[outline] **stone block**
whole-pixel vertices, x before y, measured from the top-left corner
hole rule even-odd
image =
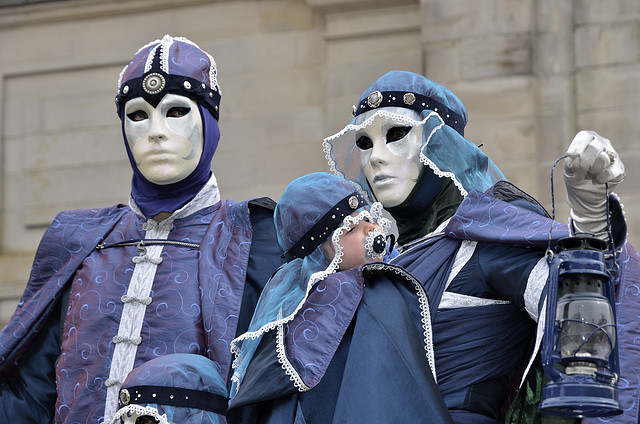
[[[499,119],[477,119],[470,121],[465,130],[465,135],[467,139],[473,142],[477,145],[482,144],[481,150],[497,163],[507,163],[512,160],[515,161],[521,161],[526,160],[535,161],[537,154],[534,128],[535,124],[532,117],[522,117],[505,120]]]
[[[295,68],[287,71],[274,70],[257,73],[226,75],[221,106],[221,122],[224,118],[224,113],[246,113],[247,117],[257,113],[262,113],[265,108],[271,109],[278,108],[294,108],[301,105],[314,104],[321,98],[323,88],[321,83],[322,79],[320,71],[314,68],[300,69]]]
[[[255,5],[259,15],[261,31],[266,33],[277,32],[290,32],[308,29],[312,27],[314,23],[314,17],[312,9],[308,7],[305,1],[293,0],[280,0],[282,1],[257,2]]]
[[[219,70],[223,95],[222,100],[226,99],[225,87],[222,83],[227,75],[244,74],[248,72],[261,72],[279,70],[291,70],[296,61],[295,50],[296,37],[293,33],[275,33],[264,36],[258,35],[247,37],[227,39],[217,43],[211,53],[214,57]]]
[[[469,121],[476,119],[491,118],[509,119],[513,117],[532,116],[536,109],[536,101],[534,91],[534,78],[527,76],[519,76],[506,78],[485,79],[477,81],[465,81],[449,87],[464,103],[468,111]]]
[[[224,126],[221,126],[221,141],[215,155],[219,153],[231,153],[235,151],[256,150],[270,149],[275,145],[291,144],[294,142],[293,135],[293,125],[289,110],[281,107],[268,109],[261,114],[257,114],[249,116],[240,114],[235,114],[232,116],[227,116]]]
[[[604,2],[600,0],[579,0],[575,2],[575,24],[611,22],[632,19],[636,19],[640,17],[640,3],[636,0],[609,0]]]
[[[412,31],[420,28],[421,21],[418,5],[399,5],[392,7],[373,8],[360,9],[351,12],[329,13],[325,15],[326,23],[324,36],[328,39],[339,38],[346,38],[372,36],[379,36],[386,33],[394,33]]]
[[[640,104],[640,70],[640,63],[607,67],[589,68],[578,71],[576,76],[577,110],[581,112],[595,109],[610,108],[622,106],[635,106]]]
[[[564,155],[574,137],[577,132],[573,125],[573,115],[567,116],[553,116],[549,115],[543,116],[536,116],[537,123],[536,130],[536,147],[538,155],[538,161],[542,163],[552,163],[560,157]]]
[[[375,48],[377,38],[371,38],[364,43],[366,46],[364,50],[352,50],[352,55],[344,57],[339,60],[330,60],[326,68],[325,93],[325,97],[338,97],[350,92],[355,92],[357,99],[364,89],[385,73],[392,70],[403,70],[422,73],[422,50],[415,37],[411,36],[392,37],[397,40],[410,38],[411,44],[399,44],[394,47],[394,43],[377,44],[379,48]],[[330,56],[333,48],[341,48],[335,45],[344,43],[335,41],[329,44],[327,48]],[[351,40],[351,44],[355,47],[355,40]],[[375,53],[366,54],[368,50]]]
[[[420,33],[418,29],[412,31],[399,33],[380,35],[374,35],[331,40],[326,43],[327,66],[336,63],[353,61],[355,57],[359,60],[367,60],[374,65],[385,60],[385,56],[392,53],[406,52],[413,54],[420,55],[421,50]]]
[[[23,173],[24,185],[23,203],[20,209],[24,211],[24,216],[22,221],[24,226],[40,226],[48,224],[53,214],[61,209],[78,208],[106,207],[116,203],[127,203],[130,189],[131,173],[130,165],[126,163],[121,165],[111,165],[87,167],[67,167],[29,172]]]
[[[548,75],[537,79],[536,89],[537,101],[536,115],[541,116],[546,116],[553,117],[568,116],[574,114],[574,87],[573,82],[570,76],[560,75]]]
[[[618,22],[599,25],[584,25],[576,28],[575,41],[575,61],[578,68],[590,66],[635,62],[638,60],[638,22]]]
[[[11,138],[25,134],[34,134],[41,130],[41,103],[35,99],[25,99],[18,102],[14,102],[5,95],[5,105],[8,105],[3,108],[3,122],[2,135],[6,138]]]
[[[533,42],[533,70],[535,74],[540,76],[572,74],[574,69],[574,50],[573,33],[568,31],[556,32],[536,33]]]
[[[436,0],[421,0],[422,34],[424,42],[451,40],[495,33],[494,0],[450,0],[446,1]]]
[[[305,144],[312,148],[317,148],[321,153],[321,143],[324,138],[330,134],[324,134],[324,120],[323,107],[320,105],[312,105],[308,106],[303,106],[291,112],[291,122],[293,134],[293,143],[300,144]]]
[[[115,111],[114,100],[116,84],[106,85],[104,76],[108,75],[116,82],[119,71],[114,68],[105,69],[97,68],[91,70],[77,69],[60,72],[47,72],[6,78],[5,103],[9,112],[5,136],[10,136],[45,131],[52,131],[91,127],[103,125],[115,125],[118,121]]]
[[[63,167],[84,167],[88,169],[94,165],[98,166],[107,163],[127,164],[128,162],[122,132],[117,125],[87,129],[79,129],[74,131],[48,132],[23,137],[10,144],[16,144],[21,148],[19,153],[12,152],[11,156],[7,155],[8,160],[21,165],[20,171],[30,171]]]
[[[494,32],[531,32],[534,28],[534,20],[535,2],[531,0],[495,0],[495,20],[496,22]]]
[[[461,59],[461,78],[466,79],[471,79],[528,74],[532,73],[532,44],[531,35],[527,33],[516,33],[507,35],[472,38],[462,40],[460,45]]]
[[[622,156],[624,161],[625,153],[640,150],[640,121],[637,116],[640,116],[640,105],[627,107],[620,107],[609,109],[601,109],[580,113],[577,116],[578,127],[582,129],[595,131],[602,136],[608,138],[612,143],[614,147]]]
[[[451,42],[431,43],[426,44],[424,48],[424,63],[425,75],[429,78],[445,86],[450,83],[458,81],[461,77],[461,72],[460,43],[457,41],[451,41]]]
[[[575,2],[571,1],[543,0],[538,0],[534,2],[534,21],[536,25],[537,33],[571,33],[573,26],[573,22],[575,10],[574,6]]]

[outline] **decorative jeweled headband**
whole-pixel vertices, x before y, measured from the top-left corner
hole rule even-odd
[[[123,84],[116,97],[116,103],[120,117],[121,116],[124,105],[128,100],[138,97],[142,97],[155,107],[164,96],[168,93],[173,93],[189,97],[206,107],[212,114],[216,120],[219,120],[219,106],[221,98],[219,91],[211,89],[204,84],[193,78],[179,75],[172,75],[161,72],[150,72],[141,77],[130,80]]]
[[[417,93],[397,91],[387,91],[383,92],[377,91],[373,91],[357,105],[353,105],[352,110],[352,114],[354,117],[370,110],[385,107],[398,107],[412,109],[419,113],[426,109],[437,112],[444,121],[446,125],[457,131],[460,135],[464,136],[464,121],[461,116],[440,102],[432,98]]]
[[[366,204],[364,199],[356,190],[335,204],[320,220],[301,237],[300,240],[284,253],[283,256],[288,261],[298,258],[302,258],[312,253],[318,246],[324,242],[333,231],[341,225],[345,216],[349,215]]]
[[[152,404],[170,406],[208,411],[220,414],[225,416],[228,405],[228,398],[214,393],[198,390],[171,387],[157,386],[134,386],[120,389],[119,404],[119,409],[133,403],[139,405]]]

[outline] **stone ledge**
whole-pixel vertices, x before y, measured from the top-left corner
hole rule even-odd
[[[21,26],[91,18],[157,10],[176,8],[176,0],[69,0],[64,2],[60,1],[11,7],[0,9],[0,29]],[[180,0],[180,7],[184,7],[202,4],[210,4],[213,0]],[[223,2],[232,0],[214,0],[214,2]]]

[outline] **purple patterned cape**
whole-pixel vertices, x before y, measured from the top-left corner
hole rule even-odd
[[[133,213],[127,206],[117,205],[110,208],[61,212],[46,231],[38,248],[29,280],[22,298],[13,316],[0,335],[0,382],[9,379],[22,356],[47,322],[66,288],[68,287],[80,265],[113,228]],[[205,353],[218,365],[224,377],[230,368],[229,342],[235,336],[242,299],[252,234],[247,202],[222,201],[210,208],[209,213],[213,216],[199,247],[198,276],[202,308],[201,314],[205,335]]]

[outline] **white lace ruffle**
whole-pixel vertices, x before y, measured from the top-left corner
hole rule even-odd
[[[284,325],[278,325],[276,332],[276,350],[279,363],[280,362],[281,366],[299,392],[305,392],[311,389],[311,387],[307,386],[288,359],[286,352],[286,347],[284,343]]]

